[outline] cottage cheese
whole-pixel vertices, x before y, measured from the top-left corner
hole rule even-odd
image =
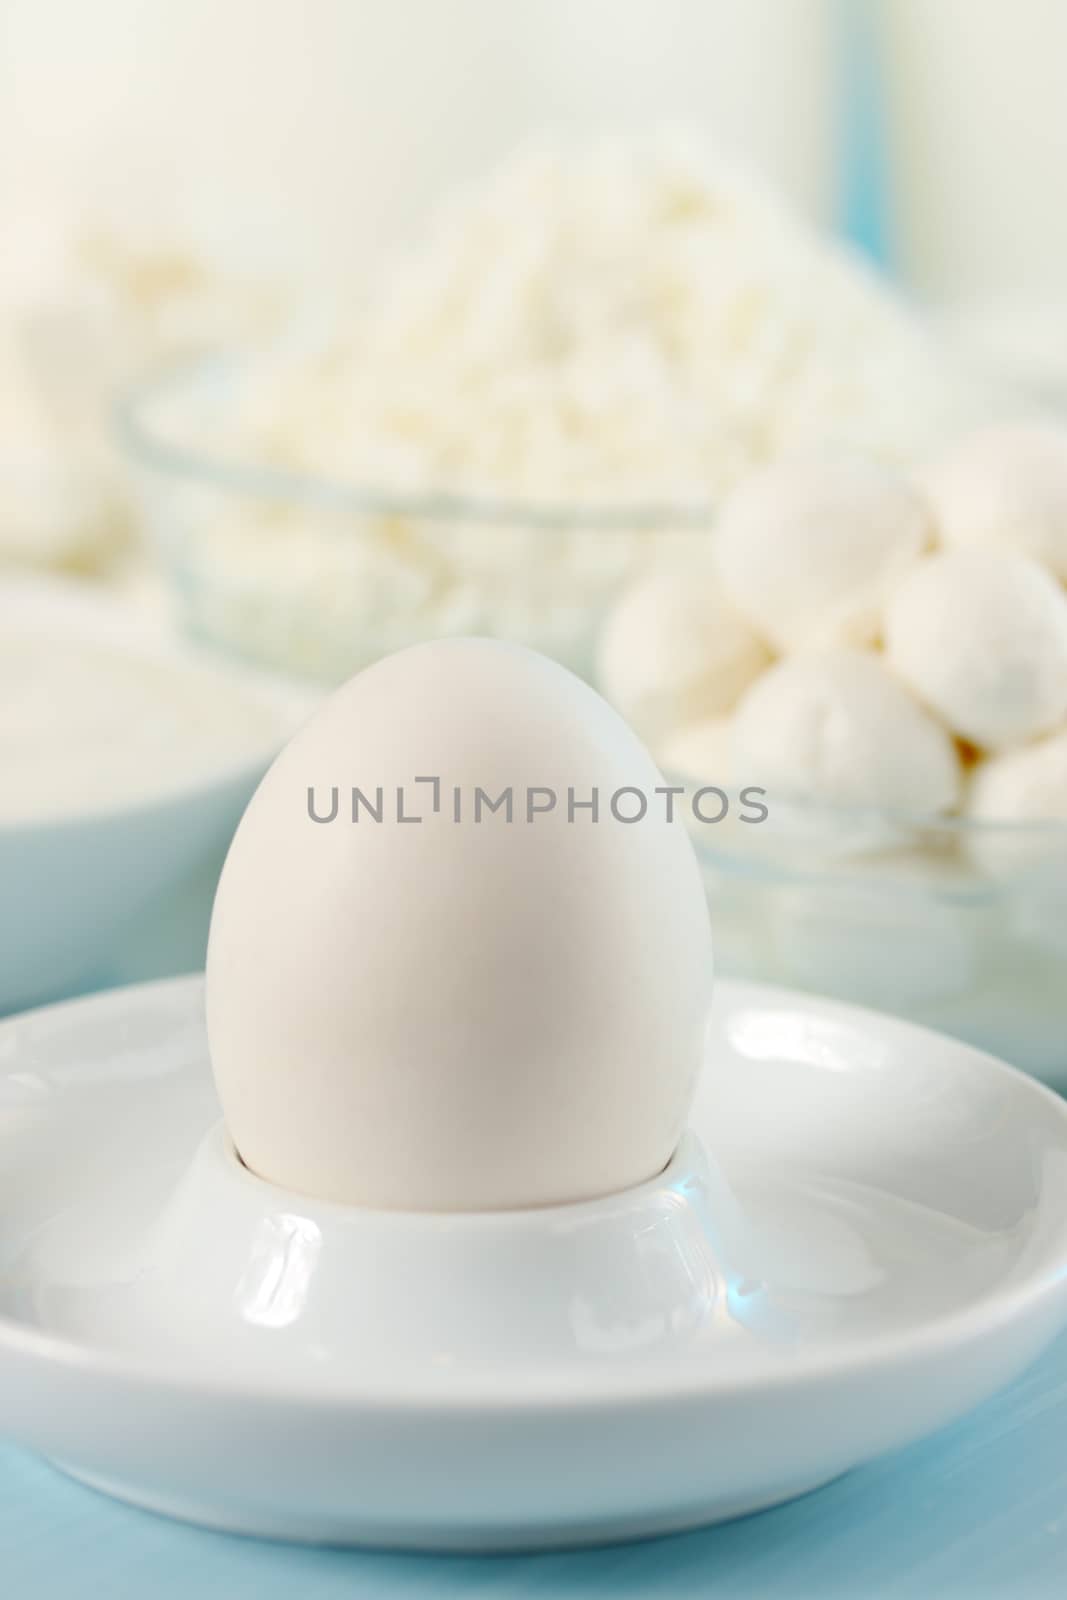
[[[908,457],[941,437],[974,404],[920,328],[882,285],[839,249],[815,237],[767,192],[700,145],[667,139],[525,153],[443,210],[421,246],[401,258],[311,347],[263,368],[241,391],[226,428],[203,433],[205,449],[330,480],[352,491],[353,521],[341,536],[362,542],[401,609],[405,587],[390,587],[393,558],[377,534],[384,523],[406,562],[432,575],[432,599],[408,616],[411,636],[476,627],[549,649],[585,673],[592,669],[590,634],[622,582],[675,550],[691,553],[706,543],[712,508],[754,466],[815,443],[868,448],[880,457]],[[333,605],[333,530],[308,516],[272,564],[271,591],[285,617],[300,590],[310,613]],[[182,547],[183,566],[242,568],[260,591],[259,619],[266,627],[264,576],[255,572],[255,540],[207,519]],[[331,670],[304,629],[286,629],[274,652],[292,665]],[[356,513],[361,488],[406,504],[389,513]],[[372,628],[359,655],[337,656],[334,669],[345,672],[387,644]],[[212,624],[243,643],[248,620],[237,608]],[[431,513],[427,501],[443,493],[453,500],[446,514]],[[479,502],[479,516],[464,514],[464,496]]]

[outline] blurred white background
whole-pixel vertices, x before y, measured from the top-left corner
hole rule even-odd
[[[1057,201],[1067,154],[1067,99],[1062,92],[1062,62],[1067,59],[1067,7],[1059,0],[515,0],[97,0],[0,0],[0,179],[5,233],[0,274],[9,283],[46,277],[67,242],[87,226],[115,230],[136,246],[176,240],[220,264],[347,280],[413,233],[435,199],[538,132],[620,131],[672,121],[699,126],[770,178],[803,215],[857,231],[843,203],[848,163],[869,156],[862,209],[886,263],[916,295],[948,309],[1023,361],[1056,365],[1066,341],[1067,210]]]
[[[1067,261],[1067,208],[1063,203],[1063,175],[1067,167],[1067,6],[1057,0],[892,0],[880,7],[886,68],[894,197],[902,258],[909,277],[928,295],[943,300],[1039,294],[1042,298],[1062,297]]]
[[[824,219],[831,209],[833,115],[828,24],[832,0],[448,0],[93,0],[3,0],[7,250],[35,255],[56,234],[85,219],[176,235],[245,263],[271,260],[343,274],[414,227],[434,198],[458,180],[477,175],[518,142],[542,130],[619,130],[671,121],[700,125],[747,156],[808,213]]]

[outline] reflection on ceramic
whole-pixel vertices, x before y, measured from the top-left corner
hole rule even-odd
[[[4,728],[5,787],[0,806],[0,1014],[108,981],[114,969],[137,970],[129,943],[141,943],[179,890],[191,883],[208,906],[223,854],[248,800],[273,755],[308,713],[313,698],[277,680],[214,662],[143,624],[120,604],[82,584],[11,578],[0,584],[0,634],[6,649],[1,675],[25,673],[17,688],[28,697]],[[186,763],[166,742],[168,700],[180,692],[233,699],[236,720],[231,748],[216,729]],[[80,659],[113,675],[136,726],[94,721],[100,708],[93,702],[79,724],[80,708],[57,704],[77,678]],[[188,908],[194,922],[207,923],[196,904]],[[21,662],[22,637],[34,653]]]
[[[1067,1318],[1067,1107],[1038,1085],[953,1041],[827,1001],[737,983],[719,986],[691,1129],[661,1177],[618,1196],[540,1210],[425,1215],[352,1209],[276,1189],[243,1168],[221,1126],[206,1055],[198,979],[122,991],[8,1020],[0,1040],[0,1428],[90,1482],[147,1506],[227,1528],[301,1538],[438,1548],[532,1547],[658,1532],[737,1514],[796,1494],[945,1423],[1015,1376]]]

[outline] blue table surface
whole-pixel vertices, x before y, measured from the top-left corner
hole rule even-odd
[[[1060,1600],[1067,1595],[1067,1342],[1065,1336],[1022,1380],[965,1420],[931,1440],[856,1471],[816,1494],[767,1513],[690,1535],[584,1552],[520,1557],[418,1557],[272,1544],[202,1531],[111,1502],[10,1447],[0,1447],[0,1595],[5,1600],[126,1600],[162,1600],[190,1596],[198,1600],[307,1600],[457,1596],[582,1596],[629,1600],[645,1596],[812,1600],[895,1600],[905,1597],[1002,1597],[1006,1600]]]

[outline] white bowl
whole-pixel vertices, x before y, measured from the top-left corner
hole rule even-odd
[[[233,756],[180,777],[143,784],[140,792],[78,809],[57,804],[44,816],[0,820],[0,1013],[89,988],[111,976],[146,910],[160,907],[198,872],[218,864],[248,800],[273,755],[306,714],[310,704],[307,694],[240,667],[221,666],[143,623],[115,601],[80,584],[18,578],[0,584],[0,630],[33,624],[40,636],[82,641],[130,656],[132,671],[142,662],[221,672],[268,714],[265,725],[274,730]],[[211,897],[210,870],[200,896]]]
[[[627,1192],[580,1204],[495,1214],[420,1215],[347,1208],[277,1189],[242,1168],[220,1125],[207,1057],[199,979],[115,992],[13,1019],[0,1026],[0,1096],[6,1131],[0,1174],[0,1429],[98,1487],[153,1509],[232,1530],[330,1542],[479,1549],[560,1545],[664,1532],[754,1510],[799,1493],[945,1424],[1016,1376],[1067,1317],[1067,1106],[1038,1084],[959,1043],[891,1019],[802,995],[725,982],[717,995],[690,1132],[663,1174]]]

